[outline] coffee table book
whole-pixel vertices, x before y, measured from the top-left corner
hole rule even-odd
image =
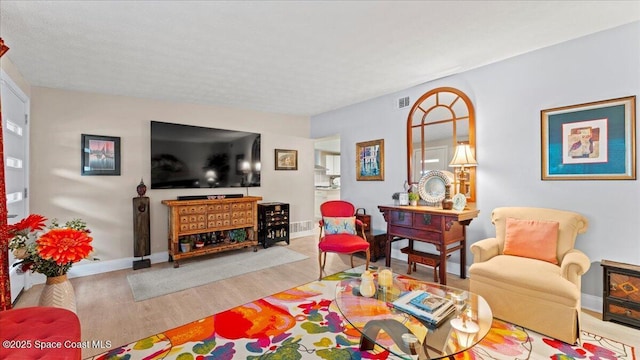
[[[448,299],[444,299],[445,303],[433,312],[429,312],[421,309],[411,303],[414,299],[422,296],[426,292],[422,290],[413,290],[401,296],[396,300],[392,302],[392,305],[399,310],[409,314],[432,326],[438,326],[442,321],[456,311],[452,301]]]
[[[426,292],[422,292],[421,294],[415,297],[410,300],[410,304],[430,313],[434,312],[444,305],[447,304],[451,305],[451,301],[439,296]]]

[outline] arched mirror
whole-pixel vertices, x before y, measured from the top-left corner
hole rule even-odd
[[[462,187],[459,172],[460,168],[450,166],[457,146],[462,143],[469,145],[471,155],[475,158],[476,151],[475,134],[475,118],[473,106],[468,96],[459,90],[448,87],[444,87],[431,90],[420,97],[413,106],[409,114],[407,124],[407,148],[408,182],[412,184],[418,184],[422,176],[431,170],[438,170],[451,173],[453,185],[451,191],[451,195],[461,192],[465,194],[469,202],[475,202],[476,196],[476,172],[474,166],[466,167],[467,175],[463,176]]]

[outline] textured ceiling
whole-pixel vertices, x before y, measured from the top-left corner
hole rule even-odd
[[[0,34],[11,49],[7,55],[31,85],[184,102],[219,105],[294,115],[314,115],[400,90],[438,78],[640,19],[640,1],[17,1],[1,0],[0,5]]]

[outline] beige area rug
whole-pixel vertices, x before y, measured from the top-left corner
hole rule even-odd
[[[141,301],[202,285],[275,266],[307,259],[307,256],[283,247],[271,247],[253,252],[245,249],[226,253],[221,253],[212,258],[202,259],[180,263],[180,268],[164,268],[131,274],[127,276],[135,301]],[[208,275],[203,276],[204,272]]]

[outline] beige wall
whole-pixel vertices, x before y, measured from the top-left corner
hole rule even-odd
[[[22,75],[9,58],[9,54],[11,50],[10,50],[4,55],[3,55],[0,61],[0,68],[10,77],[13,82],[17,84],[24,93],[29,97],[31,93],[31,87],[29,83],[24,79]]]
[[[38,87],[31,87],[31,151],[30,204],[31,210],[51,218],[56,217],[62,221],[76,217],[85,219],[93,232],[96,254],[101,260],[102,266],[112,270],[125,262],[130,266],[133,254],[132,223],[132,198],[137,195],[135,189],[141,178],[149,185],[150,163],[149,121],[153,120],[261,133],[262,187],[248,189],[250,195],[262,196],[264,201],[280,201],[291,203],[291,222],[313,220],[313,142],[308,137],[310,124],[308,117],[299,117],[212,106],[174,103],[118,96],[111,96]],[[121,176],[80,176],[81,137],[82,133],[121,137]],[[151,247],[156,261],[167,261],[167,209],[159,202],[164,199],[174,199],[179,195],[200,195],[232,193],[247,193],[245,188],[210,190],[206,189],[148,190],[147,195],[151,200]],[[297,149],[299,158],[299,171],[274,171],[274,148]]]

